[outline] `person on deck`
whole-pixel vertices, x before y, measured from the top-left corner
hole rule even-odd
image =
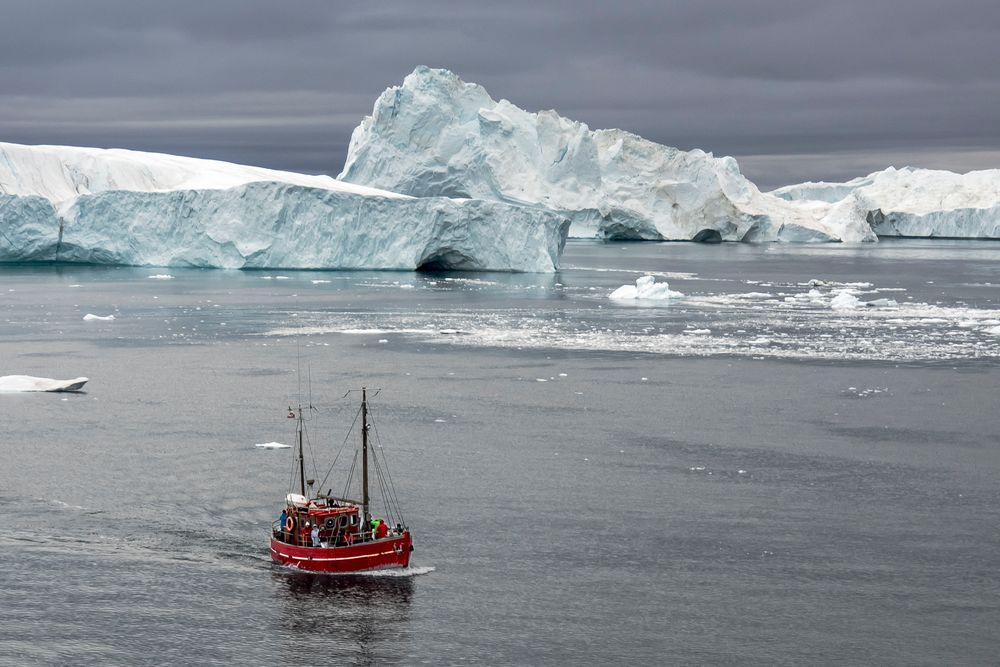
[[[282,540],[287,542],[287,532],[285,529],[285,525],[287,518],[287,514],[285,509],[282,509],[281,513],[279,517],[279,529],[282,533]]]
[[[375,528],[375,539],[380,539],[386,537],[389,531],[388,527],[385,521],[381,519],[377,519],[377,524]]]
[[[310,542],[311,522],[305,522],[301,531],[300,536],[300,542],[301,546],[308,546]]]
[[[320,533],[318,524],[313,525],[310,535],[313,547],[320,547],[320,542],[319,533]]]

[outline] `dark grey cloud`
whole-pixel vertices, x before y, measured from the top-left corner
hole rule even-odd
[[[358,3],[302,0],[290,3],[184,0],[156,4],[106,0],[70,1],[37,0],[5,7],[0,25],[0,139],[17,142],[113,146],[187,154],[304,171],[337,173],[343,162],[351,130],[370,109],[376,96],[420,64],[447,68],[528,110],[550,108],[595,127],[621,127],[666,144],[736,155],[749,176],[766,186],[792,180],[842,177],[848,169],[911,162],[960,170],[989,166],[987,156],[1000,154],[1000,5],[994,1],[862,0],[771,0],[607,3],[603,1],[474,3],[389,1]]]

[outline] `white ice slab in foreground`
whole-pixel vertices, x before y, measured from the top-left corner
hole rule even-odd
[[[85,376],[69,380],[60,380],[22,375],[0,376],[0,392],[61,392],[80,391],[89,380]]]

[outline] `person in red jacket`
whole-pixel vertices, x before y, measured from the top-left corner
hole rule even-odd
[[[383,538],[387,536],[389,531],[388,527],[385,521],[381,519],[378,519],[378,524],[375,529],[375,538],[379,539]]]
[[[303,527],[301,531],[300,540],[300,546],[311,546],[311,529],[312,527],[310,522],[305,522]]]

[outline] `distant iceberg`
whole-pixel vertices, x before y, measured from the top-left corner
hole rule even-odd
[[[878,237],[1000,238],[1000,169],[977,171],[960,174],[948,171],[910,168],[891,168],[843,183],[810,182],[776,189],[772,194],[794,203],[825,202],[844,209],[852,209],[863,215]]]
[[[493,201],[441,197],[417,198],[338,181],[326,176],[311,176],[197,159],[131,151],[0,144],[0,261],[54,261],[151,266],[242,268],[495,270],[499,271],[554,272],[567,235],[569,221],[554,212]]]

